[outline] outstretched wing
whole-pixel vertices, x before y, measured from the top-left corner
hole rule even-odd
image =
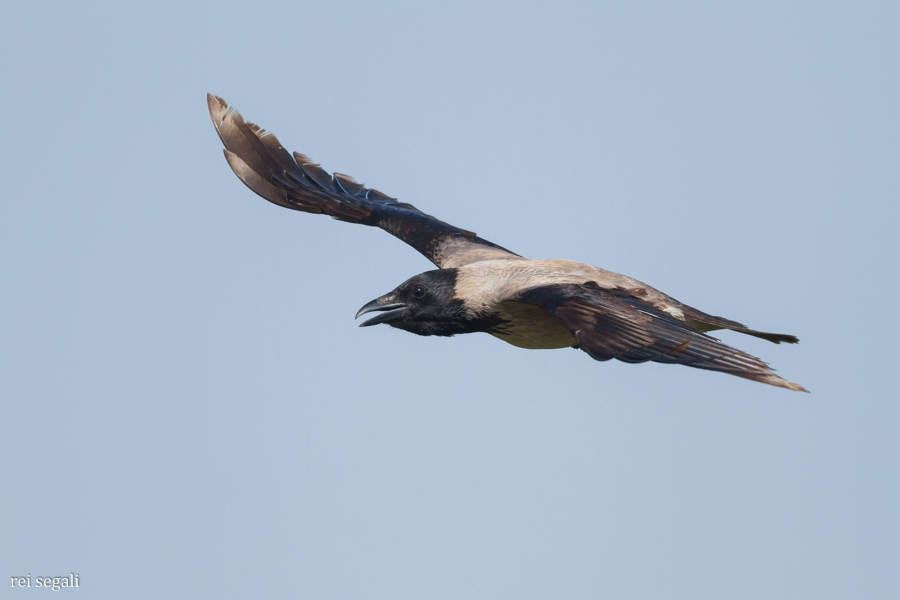
[[[684,322],[652,306],[622,289],[607,290],[590,282],[586,284],[560,284],[533,288],[520,293],[513,300],[535,305],[549,312],[560,324],[571,332],[579,347],[595,359],[602,361],[613,359],[634,363],[650,361],[683,365],[722,372],[764,383],[799,391],[807,391],[801,386],[778,377],[763,361],[724,344],[712,337],[692,329]]]
[[[520,258],[515,254],[479,237],[473,233],[450,225],[420,211],[410,204],[402,203],[376,190],[367,188],[350,177],[336,173],[331,175],[303,154],[287,152],[274,135],[266,132],[254,124],[245,122],[240,114],[219,97],[208,94],[209,111],[216,130],[225,147],[226,160],[239,178],[254,192],[277,205],[305,212],[326,214],[342,221],[380,227],[413,247],[440,268],[453,268],[491,258]]]

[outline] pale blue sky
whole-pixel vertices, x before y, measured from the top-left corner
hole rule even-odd
[[[434,6],[382,3],[7,3],[0,11],[0,106],[7,122],[0,150],[0,415],[0,598],[27,598],[37,591],[9,589],[9,576],[80,574],[80,598],[678,598],[900,598],[900,403],[897,375],[900,160],[900,6],[895,3],[479,3]],[[219,94],[292,149],[528,257],[579,260],[636,277],[704,311],[801,337],[800,346],[777,345],[735,334],[721,335],[812,390],[810,396],[684,367],[594,362],[582,352],[520,350],[485,335],[425,339],[384,327],[360,329],[352,317],[361,305],[432,265],[384,232],[278,208],[253,195],[230,173],[206,111],[205,93]]]

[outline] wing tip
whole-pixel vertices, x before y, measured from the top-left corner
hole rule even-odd
[[[207,93],[207,102],[210,115],[216,125],[221,122],[228,109],[228,105],[225,100],[218,96]]]
[[[237,177],[249,188],[258,195],[267,200],[275,204],[288,208],[294,208],[288,201],[287,193],[284,190],[273,184],[255,171],[240,156],[226,148],[224,154],[227,162]]]
[[[775,374],[770,371],[766,372],[746,372],[726,371],[730,374],[745,378],[754,381],[799,392],[812,393],[801,385],[797,383],[791,382]]]
[[[799,384],[785,380],[781,380],[785,383],[781,386],[791,390],[808,393],[812,393],[811,392]]]

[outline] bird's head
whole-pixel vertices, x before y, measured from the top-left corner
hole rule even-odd
[[[390,292],[364,305],[357,313],[357,318],[364,314],[376,311],[381,313],[363,322],[360,326],[364,327],[382,323],[420,335],[428,336],[432,335],[447,336],[478,331],[483,331],[481,320],[468,312],[462,300],[455,297],[457,269],[443,269],[426,272],[411,278]]]

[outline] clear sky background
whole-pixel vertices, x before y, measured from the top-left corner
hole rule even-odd
[[[10,576],[80,574],[80,598],[678,598],[900,598],[900,411],[897,301],[900,254],[900,3],[879,2],[435,4],[370,2],[200,3],[5,3],[0,12],[0,106],[5,121],[0,154],[0,598],[32,598],[39,591],[9,589]],[[432,265],[383,231],[281,209],[255,196],[230,172],[207,113],[205,93],[219,94],[294,150],[530,258],[571,258],[630,275],[702,310],[802,339],[790,347],[725,332],[722,339],[760,357],[813,392],[807,395],[685,367],[596,362],[574,350],[525,351],[483,334],[426,339],[381,326],[362,330],[352,318],[358,307]]]

